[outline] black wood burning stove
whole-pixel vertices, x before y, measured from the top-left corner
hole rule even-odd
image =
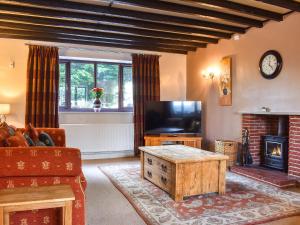
[[[288,117],[284,116],[279,116],[278,119],[278,126],[277,135],[268,135],[262,136],[262,145],[263,143],[261,163],[264,166],[271,168],[280,170],[284,172],[287,172],[288,166]]]
[[[263,166],[265,166],[271,168],[280,170],[284,172],[287,172],[288,162],[288,137],[276,136],[271,135],[267,135],[262,137],[263,139],[263,145],[262,159],[261,161]]]

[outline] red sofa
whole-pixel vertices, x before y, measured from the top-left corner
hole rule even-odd
[[[71,186],[75,195],[75,200],[73,203],[73,225],[85,225],[85,197],[84,193],[86,186],[86,182],[81,169],[81,155],[79,149],[65,147],[65,133],[63,129],[51,128],[36,128],[39,132],[44,131],[48,133],[54,141],[57,147],[0,147],[0,189],[29,186],[40,186],[62,184],[67,184]],[[40,225],[44,224],[49,225],[61,225],[61,209],[47,209],[43,210],[37,210],[11,213],[10,218],[10,225]],[[17,129],[22,131],[24,129]]]

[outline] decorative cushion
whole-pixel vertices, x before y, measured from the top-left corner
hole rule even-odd
[[[50,135],[47,133],[43,131],[42,131],[39,136],[39,140],[42,142],[47,146],[55,146],[55,144]]]
[[[16,133],[16,128],[10,125],[8,127],[9,134],[10,136],[14,136]]]
[[[17,131],[14,136],[9,136],[5,141],[6,144],[4,144],[8,147],[29,147],[29,146],[25,138],[22,134],[21,132]]]
[[[38,146],[42,147],[43,146],[48,146],[42,141],[38,140],[35,142],[33,141],[27,133],[24,133],[23,135],[26,140],[28,145],[33,147]]]
[[[39,140],[35,142],[35,146],[39,146],[42,147],[47,145],[43,142]]]
[[[17,128],[12,125],[8,125],[5,121],[2,125],[2,126],[6,127],[8,131],[10,136],[14,136],[16,132]]]
[[[4,147],[5,145],[5,139],[9,137],[10,136],[14,136],[16,132],[16,127],[15,127],[11,125],[9,125],[5,122],[4,122],[0,124],[0,147]]]
[[[35,143],[34,142],[27,133],[24,133],[23,135],[27,142],[29,146],[35,146]]]
[[[39,134],[37,130],[33,127],[31,123],[30,123],[26,125],[25,131],[24,133],[28,134],[31,139],[36,143],[39,141]]]
[[[8,127],[3,127],[5,126],[1,127],[0,128],[0,147],[4,147],[5,145],[5,141],[10,135],[9,136],[9,132],[7,128]]]

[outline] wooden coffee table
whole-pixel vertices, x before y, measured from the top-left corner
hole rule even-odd
[[[224,195],[226,182],[225,180],[226,166],[226,162],[228,156],[195,148],[182,145],[166,145],[164,146],[156,146],[138,147],[141,151],[141,177],[146,179],[153,183],[165,191],[168,192],[175,201],[179,201],[183,200],[183,197],[208,193],[217,192]]]

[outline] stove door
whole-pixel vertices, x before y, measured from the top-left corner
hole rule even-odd
[[[283,148],[282,143],[279,143],[270,141],[266,141],[265,152],[265,157],[269,158],[280,159],[278,160],[282,159],[282,154]]]

